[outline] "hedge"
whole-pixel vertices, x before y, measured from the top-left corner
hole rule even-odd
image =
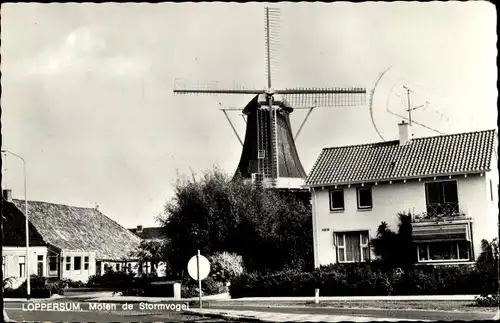
[[[64,295],[64,289],[67,285],[64,281],[49,282],[47,277],[32,275],[30,278],[30,298],[48,298],[55,294]],[[27,295],[27,283],[25,280],[17,289],[7,288],[4,289],[4,298],[25,298]]]
[[[293,296],[313,296],[316,288],[320,288],[320,296],[374,296],[397,295],[423,295],[480,294],[484,293],[484,278],[479,273],[474,266],[464,265],[450,267],[436,266],[417,266],[406,271],[384,270],[375,264],[339,264],[318,269],[311,272],[302,272],[290,271],[267,275],[260,275],[256,273],[250,273],[244,274],[232,280],[230,288],[232,298],[247,297]],[[494,281],[489,283],[495,285]]]

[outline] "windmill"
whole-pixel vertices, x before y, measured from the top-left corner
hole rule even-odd
[[[366,89],[362,88],[295,88],[275,89],[272,80],[272,62],[277,53],[280,10],[266,7],[264,11],[265,15],[265,57],[266,61],[265,74],[267,78],[267,85],[265,89],[219,88],[217,84],[210,86],[199,86],[192,88],[187,88],[177,81],[174,86],[174,94],[231,94],[254,95],[253,99],[243,108],[221,108],[230,123],[233,130],[237,134],[226,112],[230,110],[242,111],[246,122],[246,132],[244,142],[238,137],[243,149],[236,174],[245,178],[252,179],[256,186],[270,188],[300,188],[306,175],[299,158],[295,144],[295,140],[312,110],[317,107],[351,106],[364,104]],[[310,109],[296,135],[292,135],[291,125],[289,115],[296,109]]]

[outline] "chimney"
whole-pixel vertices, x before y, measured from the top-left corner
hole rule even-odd
[[[3,192],[3,197],[6,201],[11,202],[12,202],[12,190],[10,189],[4,189]]]
[[[143,229],[143,226],[141,225],[137,225],[136,232],[137,233],[142,233]]]
[[[398,123],[399,129],[399,144],[401,145],[405,145],[409,143],[411,139],[410,134],[410,128],[411,126],[403,120],[399,125]]]

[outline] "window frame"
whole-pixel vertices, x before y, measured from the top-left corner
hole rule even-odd
[[[57,256],[48,256],[48,276],[53,276],[57,275],[58,269],[58,261],[59,257]],[[55,264],[55,270],[51,270],[51,264]],[[53,262],[50,260],[53,259],[55,258],[55,261]],[[54,272],[55,274],[55,275],[53,274]]]
[[[344,190],[343,188],[340,188],[336,189],[330,189],[329,192],[329,205],[330,211],[344,211],[345,209],[345,197]],[[332,203],[333,201],[332,194],[336,192],[341,192],[342,196],[342,206],[340,207],[333,207]]]
[[[25,277],[26,277],[26,257],[24,256],[18,256],[18,262],[19,276],[20,278]],[[21,261],[22,258],[22,263]]]
[[[40,274],[40,270],[42,272],[41,276],[44,276],[44,259],[44,255],[37,255],[37,262],[36,260],[37,268],[37,274]]]
[[[445,241],[425,242],[417,244],[417,263],[440,263],[447,262],[445,263],[454,262],[465,262],[472,261],[472,249],[473,251],[472,241],[462,240],[453,240],[449,241]],[[451,259],[431,259],[430,245],[434,243],[442,243],[444,242],[453,243],[456,250],[457,258],[455,259],[449,258]],[[467,243],[468,251],[468,258],[460,258],[460,248],[458,243],[463,242]],[[427,260],[420,260],[420,245],[425,245]]]
[[[65,260],[65,270],[67,271],[71,271],[72,269],[72,257],[70,256],[66,256],[64,260]]]
[[[81,271],[82,269],[82,257],[80,256],[74,256],[73,259],[73,269],[76,271]],[[79,259],[79,268],[77,268],[77,261],[75,260]]]
[[[338,263],[347,263],[368,262],[371,260],[370,251],[370,239],[369,230],[361,230],[357,231],[352,231],[334,232],[334,238]],[[360,252],[360,261],[352,260],[347,260],[347,255],[346,234],[355,234],[357,233],[359,234],[359,238],[360,246],[359,244]],[[363,252],[364,248],[368,248],[368,259],[364,259],[364,254]],[[338,241],[340,235],[343,245],[339,247]],[[342,254],[344,259],[345,260],[341,261],[339,255],[341,251],[342,249]],[[366,243],[363,244],[363,233],[367,239],[366,238]]]
[[[426,208],[428,211],[429,207],[438,207],[446,205],[448,206],[452,205],[456,206],[459,213],[460,211],[460,205],[458,189],[458,181],[455,179],[445,179],[447,180],[430,181],[424,183],[425,189],[425,194]],[[454,183],[454,185],[456,192],[456,202],[452,202],[446,201],[445,186],[450,183]],[[429,203],[429,185],[439,185],[439,195],[437,199],[439,201],[436,203]]]
[[[83,259],[83,265],[84,263],[83,268],[85,270],[89,270],[89,266],[90,260],[89,262],[90,258],[89,260],[90,257],[88,256],[84,256]]]
[[[368,210],[373,209],[373,200],[372,187],[370,186],[362,186],[356,188],[357,204],[358,211],[359,210]],[[370,194],[370,206],[361,206],[360,203],[360,191],[362,191],[363,190],[368,190]]]

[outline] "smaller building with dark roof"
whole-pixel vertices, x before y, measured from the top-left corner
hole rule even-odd
[[[59,279],[66,278],[78,281],[86,282],[90,276],[103,274],[106,268],[111,268],[117,270],[133,270],[137,262],[136,255],[141,240],[125,228],[105,215],[96,208],[78,207],[38,201],[28,201],[29,238],[29,273]],[[10,199],[10,190],[5,190],[2,211],[4,218],[4,234],[3,257],[5,270],[4,277],[27,277],[23,269],[26,262],[25,213],[25,200]]]
[[[368,261],[375,258],[369,241],[376,236],[378,227],[384,220],[394,232],[398,230],[398,213],[411,214],[413,243],[419,264],[444,264],[473,263],[481,251],[481,239],[490,241],[498,235],[498,162],[496,148],[498,144],[496,130],[488,130],[420,138],[412,138],[410,125],[404,122],[399,125],[399,140],[369,144],[327,148],[322,150],[307,179],[305,187],[310,188],[313,213],[314,252],[315,267],[332,263]]]

